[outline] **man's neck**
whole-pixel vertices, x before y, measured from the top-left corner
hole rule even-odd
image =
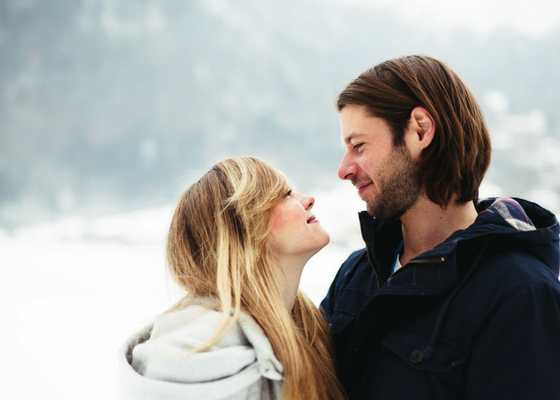
[[[413,258],[433,248],[444,241],[456,231],[461,229],[465,229],[473,223],[477,216],[476,210],[472,202],[457,204],[453,199],[446,209],[432,202],[426,197],[421,197],[415,205],[401,217],[404,248],[400,260],[401,264],[404,265]]]

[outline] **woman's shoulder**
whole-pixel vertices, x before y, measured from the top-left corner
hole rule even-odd
[[[205,351],[192,353],[192,351],[205,344],[216,332],[220,325],[222,316],[221,312],[209,309],[199,305],[191,305],[184,309],[164,314],[157,317],[152,326],[149,338],[133,347],[131,365],[139,374],[152,379],[177,381],[191,383],[219,379],[225,376],[231,375],[250,364],[256,360],[255,350],[245,335],[239,323],[235,323],[224,338]]]
[[[160,390],[164,387],[172,385],[174,393],[178,391],[189,396],[216,394],[231,394],[241,390],[259,390],[266,380],[277,381],[281,386],[282,376],[282,366],[276,358],[269,341],[259,325],[248,314],[242,313],[239,319],[224,338],[205,351],[195,353],[191,351],[206,343],[216,332],[221,323],[222,313],[199,304],[192,304],[183,309],[158,316],[152,324],[144,329],[127,343],[124,350],[128,366],[124,366],[137,382],[151,387],[154,382],[158,384],[145,390]],[[271,386],[269,381],[265,386]]]
[[[222,317],[222,313],[216,310],[207,308],[204,306],[194,304],[180,310],[166,313],[159,316],[154,320],[149,340],[153,346],[160,343],[174,344],[171,346],[185,350],[194,349],[202,345],[213,336],[219,327]],[[218,348],[247,344],[238,324],[235,324],[222,343],[217,344]]]

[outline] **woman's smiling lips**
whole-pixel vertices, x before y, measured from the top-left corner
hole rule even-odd
[[[308,224],[312,223],[319,222],[313,214],[307,221]]]

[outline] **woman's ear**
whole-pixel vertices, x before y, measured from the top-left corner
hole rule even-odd
[[[434,120],[430,113],[423,107],[418,106],[413,109],[411,113],[411,117],[405,135],[405,140],[413,158],[419,156],[423,149],[429,146],[434,138],[436,125]]]

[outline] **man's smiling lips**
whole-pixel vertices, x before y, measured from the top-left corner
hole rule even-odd
[[[361,197],[361,195],[365,190],[366,188],[370,186],[373,182],[368,182],[364,183],[357,184],[354,186],[358,189],[358,193]]]

